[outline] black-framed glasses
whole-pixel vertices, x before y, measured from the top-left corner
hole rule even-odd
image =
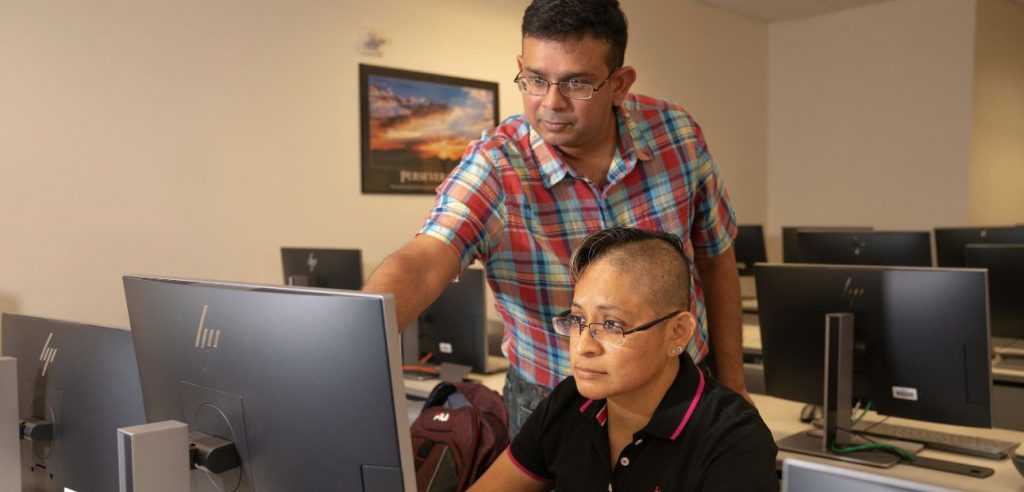
[[[521,71],[513,80],[517,85],[522,93],[534,96],[543,96],[547,94],[552,85],[557,85],[561,94],[569,99],[587,100],[592,98],[594,92],[597,91],[609,81],[619,68],[617,67],[612,69],[608,77],[596,85],[578,81],[574,79],[558,82],[551,82],[537,76],[523,76]]]
[[[640,325],[628,330],[617,321],[609,320],[602,323],[589,323],[580,316],[572,315],[560,316],[552,318],[555,332],[563,336],[580,336],[585,328],[589,331],[592,337],[599,342],[619,345],[623,344],[627,335],[648,330],[682,312],[682,310],[676,310],[653,321]]]

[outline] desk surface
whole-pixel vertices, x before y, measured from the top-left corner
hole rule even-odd
[[[921,456],[994,468],[995,474],[989,478],[981,479],[900,464],[888,469],[882,469],[781,451],[778,456],[779,462],[788,457],[792,457],[879,474],[968,491],[1024,491],[1024,478],[1018,473],[1009,459],[991,460],[926,449],[922,451]],[[810,429],[810,425],[799,422],[799,414],[802,404],[755,393],[752,398],[776,441],[797,432]],[[912,425],[917,427],[1010,441],[1024,442],[1024,432],[996,429],[981,429],[890,418],[887,423]],[[478,380],[488,387],[500,393],[504,383],[504,372],[489,375],[471,374],[471,378]],[[424,387],[427,391],[437,384],[438,380],[420,381],[405,380],[409,390],[422,392]]]
[[[426,398],[434,387],[441,381],[437,378],[418,380],[406,377],[404,381],[407,396],[418,398]],[[481,383],[485,386],[499,393],[502,393],[505,379],[505,371],[490,374],[471,373],[466,377]]]
[[[960,490],[977,491],[1024,491],[1024,479],[1014,467],[1010,459],[991,460],[925,449],[920,456],[987,467],[995,470],[995,475],[982,479],[899,464],[887,470],[795,453],[779,451],[779,461],[790,457],[911,480]],[[751,395],[776,441],[798,432],[810,429],[810,425],[799,421],[799,414],[802,404],[763,395]],[[1010,441],[1024,442],[1024,432],[996,429],[983,429],[890,418],[886,423],[910,425],[917,427]],[[869,418],[878,417],[870,414]]]

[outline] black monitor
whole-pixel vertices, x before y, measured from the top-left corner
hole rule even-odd
[[[322,289],[125,276],[124,283],[148,422],[175,420],[186,423],[191,433],[209,434],[234,443],[242,466],[216,475],[200,469],[191,471],[192,491],[207,490],[262,491],[303,490],[415,490],[411,443],[397,339],[398,329],[392,296]]]
[[[285,285],[318,287],[323,288],[353,290],[361,289],[363,281],[361,250],[355,249],[315,249],[282,247],[281,252],[284,281]]]
[[[1024,227],[977,227],[955,228],[934,228],[936,257],[937,265],[941,267],[962,267],[966,265],[964,248],[969,244],[999,243],[1003,244],[1024,243]]]
[[[813,226],[786,226],[782,228],[783,262],[788,263],[802,263],[799,244],[797,233],[800,231],[809,231],[826,232],[833,231],[840,232],[845,231],[856,232],[873,231],[872,227],[855,226],[845,227],[835,226],[831,227]]]
[[[881,231],[845,232],[801,231],[797,234],[800,247],[801,262],[820,264],[867,265],[894,266],[932,266],[930,231]]]
[[[972,244],[966,247],[966,266],[973,268],[986,268],[988,273],[991,320],[991,333],[993,337],[1024,339],[1024,244],[1000,245],[995,244],[977,245]]]
[[[17,358],[19,416],[21,420],[21,462],[23,490],[56,490],[99,491],[118,490],[118,468],[116,430],[121,427],[145,423],[142,397],[130,332],[126,330],[4,313],[2,317],[2,339],[3,355]]]
[[[754,272],[753,267],[755,263],[766,262],[767,259],[762,225],[738,225],[738,233],[734,241],[734,251],[740,276],[753,276]]]
[[[829,313],[853,313],[854,323],[852,396],[857,400],[870,401],[880,414],[949,424],[991,427],[988,307],[985,270],[960,269],[764,264],[756,266],[756,276],[766,394],[780,398],[821,405],[824,377],[825,315]]]
[[[465,365],[480,373],[489,372],[488,361],[488,343],[487,323],[485,313],[485,282],[483,269],[467,269],[460,276],[457,282],[450,283],[436,301],[425,309],[418,319],[419,355],[432,354],[431,362],[447,362]]]

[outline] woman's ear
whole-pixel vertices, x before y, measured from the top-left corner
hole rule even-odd
[[[668,332],[669,339],[668,344],[670,356],[679,356],[685,348],[696,331],[696,320],[692,313],[684,311],[671,319]]]

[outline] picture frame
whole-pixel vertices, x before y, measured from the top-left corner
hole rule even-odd
[[[457,164],[469,143],[480,138],[482,132],[498,125],[498,83],[377,66],[360,64],[361,188],[363,194],[434,194],[437,187]]]

